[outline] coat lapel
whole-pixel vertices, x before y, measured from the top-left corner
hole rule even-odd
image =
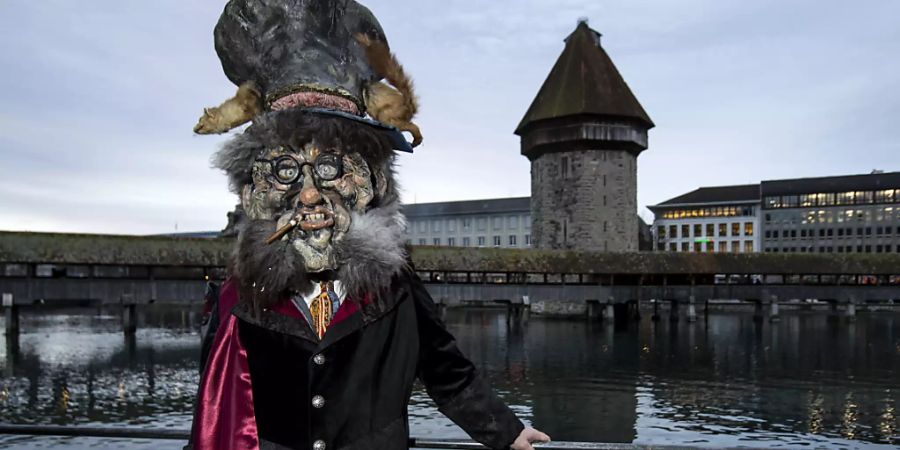
[[[297,312],[298,317],[292,317],[274,309],[266,309],[255,315],[250,305],[244,302],[239,302],[232,310],[233,314],[242,320],[261,327],[309,341],[317,346],[317,351],[321,351],[360,329],[378,320],[390,312],[409,296],[408,286],[395,279],[390,290],[384,293],[380,298],[369,301],[358,302],[358,309],[348,315],[342,315],[340,310],[335,314],[337,319],[340,315],[341,320],[337,321],[328,328],[321,342],[304,318]],[[354,300],[345,299],[340,308],[350,307],[349,302]],[[295,308],[288,302],[291,308]]]

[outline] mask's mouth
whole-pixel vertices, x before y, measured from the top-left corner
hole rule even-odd
[[[320,237],[321,230],[334,226],[334,213],[328,208],[324,206],[317,206],[312,208],[308,207],[304,207],[294,213],[291,219],[284,225],[275,231],[266,241],[267,244],[271,244],[277,241],[294,229],[299,227],[302,239],[306,237],[307,232],[312,232],[316,238]]]
[[[322,206],[312,208],[303,208],[297,212],[291,222],[296,221],[302,231],[312,231],[330,227],[334,225],[334,213],[327,208]]]

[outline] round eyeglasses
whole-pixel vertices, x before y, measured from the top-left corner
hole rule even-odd
[[[318,178],[327,181],[335,180],[341,174],[342,166],[341,158],[333,153],[322,153],[317,157],[313,163],[304,162],[302,163],[298,161],[293,157],[288,155],[281,156],[274,159],[256,159],[256,161],[266,163],[270,165],[271,174],[279,183],[286,184],[292,184],[302,180],[303,172],[303,166],[308,165],[313,166],[314,171]]]

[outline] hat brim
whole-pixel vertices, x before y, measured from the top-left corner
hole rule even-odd
[[[413,153],[413,149],[411,145],[397,128],[371,119],[346,112],[332,109],[315,107],[303,109],[304,111],[320,115],[339,117],[358,122],[372,127],[385,134],[388,138],[394,150],[409,153]]]

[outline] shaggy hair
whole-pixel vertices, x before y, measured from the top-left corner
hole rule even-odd
[[[384,134],[367,125],[338,117],[331,117],[296,109],[290,109],[279,111],[273,111],[257,117],[251,126],[225,144],[212,158],[212,165],[228,174],[230,190],[239,195],[242,187],[252,181],[252,167],[255,160],[264,150],[284,146],[300,148],[308,142],[315,141],[324,146],[333,146],[361,154],[373,169],[390,163],[393,157],[393,152],[390,142]]]
[[[407,252],[404,246],[405,219],[401,212],[398,189],[393,176],[393,153],[389,141],[381,134],[365,125],[339,118],[323,117],[295,109],[265,114],[242,134],[229,141],[213,158],[213,164],[228,174],[232,191],[238,194],[244,185],[251,182],[251,169],[255,159],[263,150],[283,145],[299,147],[311,141],[360,153],[373,171],[379,170],[384,174],[383,187],[376,186],[376,195],[364,213],[351,212],[350,228],[342,238],[333,242],[337,265],[336,279],[341,280],[349,298],[359,300],[369,293],[376,299],[390,286],[392,278],[407,265]],[[286,239],[267,244],[266,240],[277,229],[275,220],[247,220],[241,227],[230,267],[239,282],[242,300],[249,301],[256,309],[269,307],[281,300],[286,291],[305,293],[311,288],[311,281],[322,274],[307,274],[303,258]]]

